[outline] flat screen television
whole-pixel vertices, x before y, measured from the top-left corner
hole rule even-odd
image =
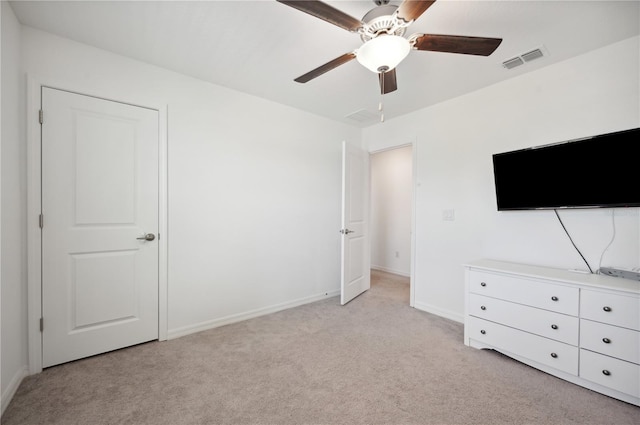
[[[493,162],[497,207],[498,211],[542,209],[640,207],[640,157],[637,152],[640,147],[640,127],[569,141],[497,154],[493,154]]]

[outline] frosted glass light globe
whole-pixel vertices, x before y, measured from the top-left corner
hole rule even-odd
[[[357,52],[356,58],[360,64],[375,73],[384,72],[394,69],[410,52],[410,44],[408,40],[400,36],[392,35],[381,35],[364,43]]]

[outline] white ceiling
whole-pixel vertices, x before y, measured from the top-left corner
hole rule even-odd
[[[377,76],[353,60],[305,84],[295,83],[293,79],[341,55],[355,50],[361,45],[360,36],[272,0],[246,1],[40,1],[19,0],[10,2],[21,23],[145,62],[357,126],[370,125],[378,120],[361,123],[345,117],[355,112],[366,110],[376,117],[380,97]],[[434,52],[414,51],[397,67],[398,90],[384,96],[385,117],[389,119],[481,88],[627,38],[640,34],[640,1],[561,1],[483,0],[469,1],[439,0],[408,28],[406,36],[416,33],[428,33],[503,38],[501,46],[489,57]],[[375,6],[372,0],[326,2],[358,19]],[[539,47],[548,55],[509,71],[502,67],[503,61]]]

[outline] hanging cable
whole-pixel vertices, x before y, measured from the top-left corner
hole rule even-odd
[[[600,270],[602,262],[602,260],[606,252],[612,244],[614,242],[616,235],[615,216],[615,212],[612,208],[611,212],[612,226],[612,236],[610,241],[603,251],[600,257],[600,259],[598,265],[598,269],[595,273],[600,274]]]
[[[560,223],[572,244],[583,260],[587,266],[591,274],[593,274],[594,273],[592,269],[587,261],[581,252],[577,247],[566,228],[559,215],[557,209],[553,209]]]

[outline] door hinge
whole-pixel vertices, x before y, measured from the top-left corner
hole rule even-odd
[[[44,223],[44,219],[43,214],[40,214],[39,217],[39,226],[42,230],[43,229]]]
[[[39,110],[39,123],[42,124],[43,124],[43,110],[41,110],[43,109]]]
[[[43,332],[44,326],[44,321],[42,317],[41,316],[39,323],[40,328],[40,332]]]

